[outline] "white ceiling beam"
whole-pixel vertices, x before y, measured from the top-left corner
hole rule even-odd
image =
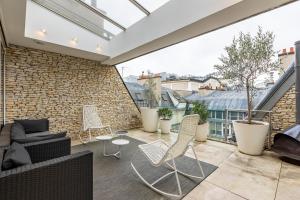
[[[294,1],[295,0],[242,0],[213,0],[207,1],[191,0],[187,1],[179,0],[172,0],[150,15],[132,26],[112,39],[106,50],[111,58],[103,62],[106,64],[118,64],[140,56],[192,38],[226,26],[253,16],[270,10]]]

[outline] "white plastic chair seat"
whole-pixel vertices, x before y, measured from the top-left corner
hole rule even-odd
[[[159,140],[152,143],[139,145],[139,149],[143,152],[152,163],[154,165],[159,165],[159,164],[163,159],[167,152],[168,148],[168,147],[163,141]]]

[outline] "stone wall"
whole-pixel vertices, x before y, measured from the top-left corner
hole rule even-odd
[[[33,119],[44,118],[49,118],[51,131],[67,130],[72,139],[77,139],[81,130],[82,120],[82,106],[92,104],[97,105],[103,124],[110,124],[113,129],[127,129],[141,127],[140,114],[138,110],[127,91],[115,67],[111,66],[103,65],[99,62],[45,51],[17,46],[11,46],[7,49],[6,60],[6,87],[7,121],[11,121],[16,118],[29,118]]]
[[[272,109],[271,121],[273,130],[272,131],[272,136],[271,141],[273,141],[273,138],[276,133],[284,131],[286,129],[291,126],[295,124],[296,119],[295,114],[296,110],[295,91],[295,85],[288,90],[275,105]],[[265,120],[268,121],[268,117],[266,117]]]

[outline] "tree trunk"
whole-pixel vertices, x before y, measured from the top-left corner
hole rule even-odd
[[[247,80],[246,84],[247,96],[247,102],[248,116],[248,124],[251,124],[252,119],[251,108],[251,101],[250,92],[250,88],[248,80]]]

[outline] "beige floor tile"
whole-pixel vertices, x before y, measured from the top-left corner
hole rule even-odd
[[[296,200],[300,199],[300,166],[298,166],[290,164],[283,162],[282,165],[281,173],[276,196],[276,200]]]
[[[277,179],[269,175],[260,175],[256,173],[251,170],[244,169],[242,168],[236,167],[225,162],[212,174],[205,180],[227,190],[239,195],[243,197],[248,199],[259,200],[274,200],[277,184]]]
[[[281,166],[281,160],[276,157],[272,157],[271,154],[273,153],[269,152],[264,152],[263,156],[252,156],[240,153],[241,152],[235,151],[225,162],[225,164],[234,167],[238,168],[244,171],[248,171],[250,173],[254,173],[259,175],[278,179],[279,177],[280,170]]]
[[[208,181],[203,181],[202,183],[193,190],[186,196],[182,199],[185,200],[244,200],[244,198],[225,190],[212,184],[207,182]]]
[[[228,150],[228,149],[210,145],[204,144],[206,143],[202,143],[200,144],[196,144],[194,147],[194,148],[199,160],[218,166],[228,158],[233,152],[234,151]],[[194,157],[191,150],[189,150],[186,155],[189,156]]]
[[[230,151],[235,151],[237,150],[237,146],[233,145],[220,142],[209,140],[208,140],[204,143],[211,146],[213,146],[218,147],[229,150]]]

